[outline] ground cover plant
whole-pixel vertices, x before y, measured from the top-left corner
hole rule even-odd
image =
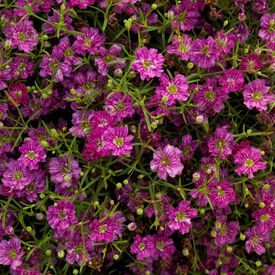
[[[51,274],[159,274],[163,275],[184,274],[275,274],[274,253],[275,200],[274,149],[275,97],[274,93],[275,47],[275,17],[273,0],[184,0],[180,1],[96,0],[0,0],[0,264],[0,274],[26,275]]]

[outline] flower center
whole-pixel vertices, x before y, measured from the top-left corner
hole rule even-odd
[[[123,137],[116,137],[114,140],[114,144],[118,147],[120,147],[124,145],[124,141]]]
[[[147,69],[153,65],[153,62],[148,60],[146,60],[142,62],[142,65],[144,69]]]
[[[29,151],[27,154],[28,158],[33,159],[36,157],[35,153],[33,151]]]
[[[116,104],[116,108],[121,111],[125,109],[125,104],[123,102],[119,102]]]
[[[168,88],[167,89],[170,94],[173,94],[177,93],[178,89],[178,87],[174,84],[169,84]]]
[[[18,35],[19,42],[20,41],[24,41],[25,39],[25,33],[24,32],[20,32]]]
[[[245,164],[246,167],[250,168],[254,165],[254,161],[251,159],[247,159],[244,164]]]
[[[262,99],[263,97],[262,93],[257,91],[252,94],[252,99],[256,101],[258,101]]]
[[[107,230],[107,226],[105,223],[103,226],[102,224],[99,228],[99,232],[101,233],[105,233]]]
[[[217,149],[222,150],[220,149],[224,149],[224,148],[226,144],[227,143],[223,140],[218,140],[217,139],[216,144]]]
[[[260,220],[263,222],[265,222],[269,220],[269,215],[268,214],[264,214],[260,216]]]
[[[26,66],[25,64],[24,64],[20,64],[18,67],[19,70],[23,72],[24,70],[25,72]]]
[[[83,42],[86,47],[91,47],[91,43],[90,39],[86,38],[85,38]]]
[[[186,215],[184,212],[179,212],[176,216],[176,221],[183,221],[185,219]]]
[[[16,250],[14,249],[10,249],[12,250],[9,250],[8,254],[11,259],[15,260],[17,256]]]
[[[164,166],[168,166],[170,163],[169,159],[165,156],[164,156],[161,161],[162,165]]]
[[[113,61],[114,60],[114,56],[110,54],[108,55],[104,58],[105,62],[108,62],[106,63]]]
[[[182,43],[181,42],[178,48],[178,52],[179,51],[183,53],[187,53],[189,50],[189,46],[186,45]]]
[[[157,242],[156,247],[157,249],[163,251],[165,246],[165,245],[164,241],[159,241],[161,242]]]
[[[209,46],[207,45],[201,49],[201,52],[207,54],[205,55],[209,55]]]
[[[73,51],[72,48],[69,48],[64,51],[64,55],[65,57],[69,57],[73,55]]]
[[[144,250],[145,248],[145,244],[144,243],[140,243],[138,247],[140,250]]]
[[[209,101],[213,102],[215,99],[215,92],[210,90],[211,91],[206,91],[205,94],[205,98]]]
[[[22,179],[23,175],[21,171],[17,171],[13,173],[13,177],[15,180],[19,180]]]
[[[64,213],[63,211],[57,216],[61,219],[65,219],[67,217],[66,213]]]

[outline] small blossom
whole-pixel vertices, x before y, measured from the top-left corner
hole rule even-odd
[[[253,249],[255,251],[257,255],[261,255],[265,253],[266,250],[263,244],[269,242],[269,232],[264,229],[263,227],[255,226],[251,228],[250,228],[246,231],[245,235],[248,239],[245,244],[246,251],[249,253],[251,253]]]

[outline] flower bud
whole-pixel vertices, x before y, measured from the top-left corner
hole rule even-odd
[[[143,209],[142,208],[138,208],[136,212],[138,216],[139,215],[142,215],[143,213]]]
[[[65,252],[62,250],[61,250],[57,252],[57,254],[59,258],[63,258],[65,256]]]

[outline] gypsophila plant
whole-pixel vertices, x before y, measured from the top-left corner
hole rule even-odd
[[[274,254],[275,246],[275,176],[273,172],[275,153],[275,95],[274,91],[275,51],[275,8],[273,0],[149,0],[0,0],[0,265],[0,274],[25,275],[129,274],[144,275],[204,274],[217,275],[258,275],[275,274]]]

